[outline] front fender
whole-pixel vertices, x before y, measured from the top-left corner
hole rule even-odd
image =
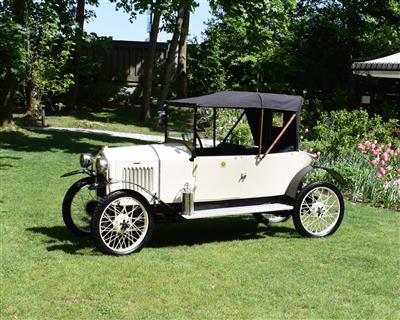
[[[311,165],[304,168],[297,173],[290,183],[285,193],[285,195],[295,200],[297,192],[301,182],[306,175],[313,170],[317,169],[321,169],[325,171],[331,175],[339,184],[343,185],[347,183],[345,179],[335,170],[330,168],[323,167],[315,165]]]
[[[63,174],[61,177],[66,177],[78,174],[88,174],[90,176],[95,176],[95,170],[87,169],[77,169],[79,170],[74,170],[74,171]]]

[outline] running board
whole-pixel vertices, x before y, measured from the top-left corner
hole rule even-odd
[[[266,204],[254,205],[248,206],[226,207],[217,208],[209,209],[199,209],[195,211],[190,215],[181,215],[186,219],[195,219],[208,218],[229,216],[249,214],[260,213],[265,213],[283,211],[293,210],[293,206],[285,204],[277,203],[270,203]]]

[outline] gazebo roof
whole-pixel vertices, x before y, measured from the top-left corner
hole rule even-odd
[[[387,78],[400,78],[400,52],[394,54],[380,58],[376,59],[356,62],[353,62],[352,67],[353,73],[359,75],[376,77]]]

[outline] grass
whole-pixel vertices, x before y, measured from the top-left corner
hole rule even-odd
[[[1,302],[0,307],[2,319],[285,319],[400,319],[399,246],[399,212],[346,203],[345,219],[337,233],[325,239],[307,239],[299,237],[291,221],[267,228],[256,224],[252,218],[237,218],[195,221],[172,225],[165,224],[157,225],[152,241],[140,253],[120,258],[105,256],[95,249],[91,239],[77,239],[67,232],[61,217],[61,205],[65,190],[79,177],[59,178],[63,173],[77,168],[79,152],[95,152],[102,145],[130,145],[131,141],[99,136],[90,137],[80,134],[50,133],[38,133],[23,130],[14,133],[0,132]]]
[[[163,129],[158,127],[157,120],[157,114],[152,115],[154,120],[152,120],[145,122],[141,119],[141,112],[139,107],[131,107],[105,108],[100,109],[102,110],[81,109],[70,115],[61,115],[59,114],[46,116],[46,125],[53,127],[65,127],[90,129],[116,131],[119,132],[136,133],[158,135],[163,135]],[[24,125],[23,114],[16,114],[15,117],[16,123],[20,125]]]

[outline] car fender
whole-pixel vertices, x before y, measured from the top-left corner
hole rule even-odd
[[[299,187],[303,179],[307,174],[313,170],[317,169],[321,169],[325,171],[331,175],[338,183],[342,185],[346,184],[346,180],[335,170],[330,168],[314,165],[309,165],[298,172],[291,181],[287,189],[286,190],[285,195],[293,199],[295,199]]]
[[[70,172],[66,173],[60,176],[62,177],[66,177],[78,174],[86,174],[90,176],[94,176],[95,174],[95,170],[87,169],[80,169]]]

